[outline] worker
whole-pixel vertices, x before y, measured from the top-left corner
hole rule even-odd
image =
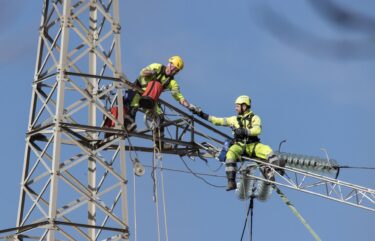
[[[256,157],[276,165],[285,166],[285,163],[279,163],[278,157],[273,152],[271,148],[267,145],[260,143],[259,135],[260,135],[262,128],[260,116],[254,114],[251,110],[251,99],[245,95],[240,95],[235,101],[235,111],[237,112],[237,116],[233,116],[224,118],[220,118],[204,113],[200,108],[198,111],[194,110],[191,111],[204,119],[209,121],[215,125],[226,126],[232,126],[234,137],[232,144],[229,148],[225,159],[226,168],[225,168],[228,181],[227,191],[233,190],[237,188],[236,183],[236,176],[237,166],[236,162],[240,160],[241,156],[246,155],[250,157]],[[274,174],[272,169],[268,167],[269,168],[263,168],[265,177],[270,180],[274,180]],[[278,169],[276,170],[283,175],[283,169]]]
[[[163,123],[163,112],[157,102],[161,93],[166,90],[171,91],[171,94],[175,100],[185,107],[191,110],[195,110],[197,107],[189,103],[182,94],[179,86],[175,78],[176,74],[184,68],[184,62],[180,56],[171,56],[167,65],[156,63],[151,64],[141,70],[140,74],[135,83],[136,86],[144,92],[136,91],[130,103],[130,117],[135,120],[138,108],[142,108],[148,111],[154,111],[159,118],[159,123]],[[160,129],[162,138],[164,133],[164,128]]]

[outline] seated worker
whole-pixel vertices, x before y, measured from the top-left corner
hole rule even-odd
[[[237,188],[236,181],[237,161],[239,161],[241,156],[245,154],[250,157],[256,157],[260,159],[265,160],[269,163],[284,166],[286,165],[279,162],[278,156],[274,155],[272,149],[267,145],[261,143],[258,135],[260,135],[262,129],[260,116],[256,115],[250,110],[251,106],[251,99],[245,95],[240,95],[235,102],[235,111],[237,112],[237,116],[233,116],[224,118],[219,118],[205,113],[201,110],[196,111],[194,110],[191,111],[204,119],[209,121],[215,125],[227,126],[231,126],[233,129],[234,138],[233,143],[228,150],[226,155],[225,168],[228,181],[227,187],[227,191],[233,190]],[[274,172],[269,168],[264,168],[264,176],[271,181],[274,177]],[[283,169],[276,170],[283,175]]]

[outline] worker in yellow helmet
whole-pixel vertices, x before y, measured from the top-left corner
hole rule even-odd
[[[251,110],[251,99],[245,95],[240,95],[235,101],[235,111],[237,112],[237,116],[233,116],[224,118],[219,118],[205,113],[201,110],[195,111],[192,112],[216,125],[227,126],[232,126],[234,136],[233,143],[228,150],[225,161],[227,178],[228,179],[227,192],[236,188],[236,172],[237,167],[236,163],[242,155],[246,155],[250,157],[256,157],[260,159],[267,160],[267,162],[277,165],[284,166],[286,163],[279,163],[278,156],[274,155],[272,149],[267,145],[260,143],[259,135],[260,135],[262,128],[260,116],[254,114]],[[272,170],[273,169],[267,168],[265,173],[266,177],[270,179],[274,178]],[[276,169],[282,174],[283,170],[281,169]]]
[[[174,99],[179,102],[183,106],[192,110],[196,108],[196,106],[189,103],[186,99],[181,93],[179,85],[175,79],[175,75],[184,68],[184,62],[180,56],[172,56],[169,60],[167,65],[156,63],[151,64],[141,70],[140,74],[135,83],[143,92],[136,91],[134,97],[132,97],[130,105],[131,109],[130,111],[130,115],[135,121],[136,113],[139,108],[143,108],[147,110],[153,109],[157,113],[161,119],[162,117],[162,111],[157,102],[158,99],[161,93],[166,90],[169,90]]]

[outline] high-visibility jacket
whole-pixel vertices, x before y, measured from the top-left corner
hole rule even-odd
[[[254,114],[252,111],[247,111],[242,115],[227,117],[222,118],[213,116],[210,115],[208,120],[215,125],[226,126],[230,126],[235,128],[246,128],[249,134],[250,138],[252,137],[256,137],[260,134],[262,129],[261,120],[259,116]]]
[[[153,63],[146,67],[141,70],[140,75],[137,80],[138,83],[143,90],[145,90],[147,85],[151,80],[155,80],[155,78],[160,81],[164,88],[170,90],[172,95],[174,99],[180,102],[181,100],[185,99],[180,90],[179,86],[177,82],[174,78],[174,76],[170,77],[166,76],[165,73],[165,66],[161,64],[157,63]],[[146,70],[151,70],[155,71],[156,75],[152,76],[142,76],[142,73]],[[166,82],[169,81],[169,83]]]

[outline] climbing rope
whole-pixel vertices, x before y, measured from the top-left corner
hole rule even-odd
[[[160,228],[160,224],[159,205],[158,198],[157,179],[156,171],[157,165],[156,163],[158,159],[157,157],[158,157],[159,150],[156,144],[156,133],[157,132],[153,131],[153,135],[154,149],[152,161],[152,171],[151,175],[153,182],[153,199],[155,204],[156,210],[156,215],[157,229],[158,241],[162,240],[161,239]]]
[[[276,185],[272,185],[272,186],[276,192],[286,204],[292,211],[293,213],[301,222],[314,238],[317,241],[321,241],[320,237],[319,237],[307,222],[298,211],[286,196]]]
[[[159,148],[159,155],[157,156],[159,161],[160,171],[161,180],[162,194],[162,199],[163,211],[164,221],[165,235],[166,241],[168,241],[168,230],[167,219],[166,206],[165,191],[164,180],[162,154],[161,152],[162,148],[161,133],[160,126],[158,126],[157,129],[158,136],[159,142],[158,140]]]
[[[152,127],[154,148],[153,152],[152,167],[152,172],[151,174],[153,182],[153,198],[155,203],[156,209],[157,228],[158,236],[158,241],[160,241],[161,237],[160,225],[159,202],[158,185],[157,178],[157,174],[156,170],[159,169],[160,171],[162,194],[162,201],[164,221],[165,235],[166,241],[169,241],[168,234],[167,214],[166,203],[165,192],[164,179],[162,159],[162,142],[161,138],[160,121],[158,124],[154,117]]]
[[[164,225],[165,229],[166,241],[168,241],[168,232],[167,217],[166,204],[165,191],[164,180],[163,167],[163,163],[161,159],[160,164],[160,173],[161,177],[162,193],[163,210],[164,214]]]
[[[134,240],[137,241],[137,219],[136,196],[136,176],[135,174],[136,172],[133,165],[133,200],[134,218]],[[136,157],[138,157],[138,155],[136,151],[135,151],[133,147],[129,137],[127,137],[127,138],[129,145],[131,151],[133,149],[134,153],[135,152]],[[132,155],[132,151],[129,152],[130,158],[131,160],[134,165],[134,159]]]
[[[136,178],[135,171],[133,168],[133,199],[134,205],[133,203],[134,213],[134,240],[137,241],[137,219],[136,198]]]

